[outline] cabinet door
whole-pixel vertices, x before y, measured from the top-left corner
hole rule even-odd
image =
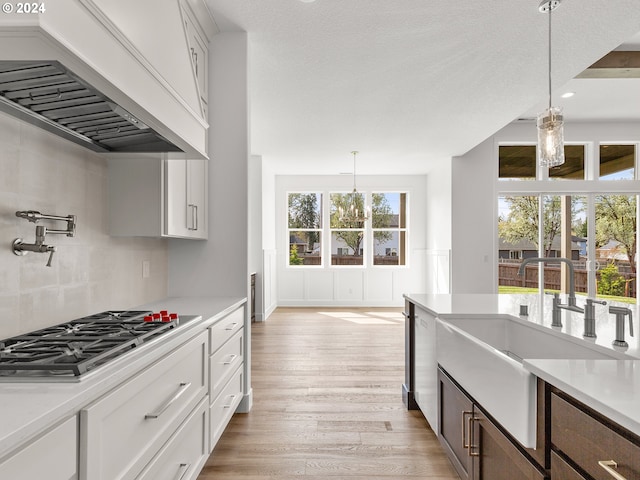
[[[437,376],[436,342],[435,327],[436,320],[435,316],[420,308],[415,306],[415,382],[414,395],[417,403],[434,432],[438,434],[438,402],[437,389],[438,385]]]
[[[195,238],[206,239],[208,231],[207,221],[208,183],[208,165],[207,160],[186,160],[186,167],[187,189],[187,228],[191,237]]]
[[[473,478],[473,459],[469,445],[470,436],[469,429],[473,415],[473,403],[449,378],[442,370],[438,370],[438,400],[439,416],[438,437],[452,464],[462,480],[468,480]]]
[[[515,479],[526,480],[543,480],[547,477],[537,469],[492,422],[489,418],[484,415],[479,409],[475,408],[470,428],[470,434],[473,439],[471,449],[471,454],[474,459],[473,471],[475,480],[511,480]]]
[[[165,161],[165,235],[172,236],[186,237],[190,236],[190,232],[188,228],[189,215],[187,204],[187,161],[182,159],[170,159]]]

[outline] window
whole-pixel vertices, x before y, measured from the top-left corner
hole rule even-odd
[[[600,167],[599,174],[601,180],[633,180],[635,176],[635,145],[600,145],[599,155],[600,161]]]
[[[288,227],[289,249],[289,266],[310,265],[322,265],[322,238],[323,234],[322,223],[322,193],[288,193]]]
[[[499,146],[499,180],[534,180],[536,177],[536,145],[522,145],[518,146],[510,145]]]
[[[406,265],[406,227],[407,193],[374,193],[372,195],[372,208],[371,217],[373,237],[373,265]]]
[[[564,149],[565,157],[565,163],[557,167],[549,168],[549,178],[561,180],[583,180],[585,177],[585,149],[584,145],[565,145]]]
[[[343,214],[350,212],[353,206],[353,212],[360,214],[366,213],[365,202],[365,197],[363,193],[330,193],[330,200],[331,256],[331,265],[337,265],[364,266],[363,246],[365,222],[357,220],[353,221]]]

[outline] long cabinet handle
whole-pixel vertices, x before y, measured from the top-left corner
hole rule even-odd
[[[480,420],[472,415],[468,418],[469,426],[468,430],[469,432],[469,456],[474,457],[479,457],[481,453],[472,451],[479,446],[473,445],[474,431],[474,422]]]
[[[468,441],[467,428],[467,418],[466,420],[467,415],[473,416],[473,412],[471,411],[462,411],[461,431],[462,435],[462,448],[465,449],[469,449],[471,441]]]
[[[183,480],[191,465],[185,463],[181,463],[179,467],[179,469],[176,476],[174,480]]]
[[[223,362],[223,365],[229,365],[233,363],[234,361],[238,356],[237,354],[231,354],[228,359],[227,361]]]
[[[617,463],[613,460],[602,460],[598,461],[598,465],[602,467],[608,473],[617,480],[627,480],[626,478],[614,470],[614,468],[617,468]]]
[[[197,206],[194,204],[187,204],[189,211],[190,209],[191,217],[191,226],[187,226],[188,230],[192,230],[193,231],[197,230]]]
[[[156,411],[146,414],[144,418],[147,419],[156,419],[170,407],[174,402],[178,400],[180,396],[184,394],[188,390],[192,383],[180,383],[179,388],[175,394],[160,407]]]

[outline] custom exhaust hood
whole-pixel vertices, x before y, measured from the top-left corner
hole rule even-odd
[[[181,149],[153,130],[139,119],[98,91],[58,62],[18,61],[0,61],[0,110],[13,115],[53,133],[97,152],[182,152]]]
[[[35,14],[6,13],[0,16],[0,110],[101,154],[131,159],[146,154],[161,154],[171,158],[208,159],[208,120],[193,62],[184,10],[190,8],[191,0],[160,2],[156,0],[60,0],[46,4],[46,11]]]

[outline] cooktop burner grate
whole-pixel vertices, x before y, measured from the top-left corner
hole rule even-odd
[[[177,322],[145,322],[143,318],[152,312],[144,311],[108,311],[0,341],[0,377],[18,377],[22,376],[35,377],[62,376],[77,377],[161,334],[176,326]]]

